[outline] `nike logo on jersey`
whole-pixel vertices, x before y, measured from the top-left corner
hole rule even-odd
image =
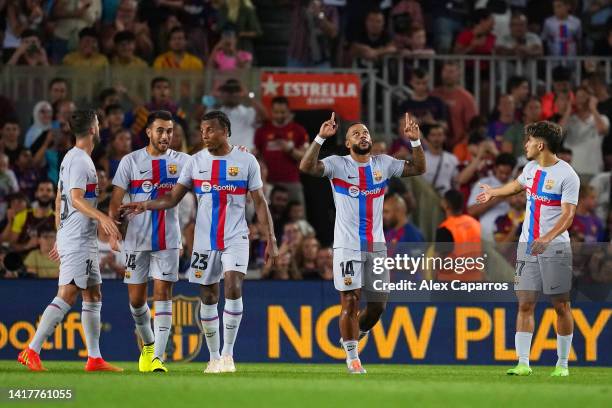
[[[204,173],[208,172],[208,170],[199,170],[199,173]]]
[[[247,265],[241,265],[236,263],[235,266],[238,267],[242,267]]]
[[[141,170],[140,173],[141,174],[147,173],[149,170],[143,170],[145,171]]]
[[[555,287],[551,286],[550,290],[554,290],[558,289],[561,285],[557,285],[559,286],[553,286]]]
[[[348,179],[353,179],[358,178],[358,176],[348,176]]]
[[[171,273],[162,273],[163,276],[167,276],[173,274]]]

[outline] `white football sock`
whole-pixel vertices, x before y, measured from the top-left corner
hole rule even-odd
[[[516,332],[515,337],[515,346],[517,355],[519,360],[519,364],[524,364],[529,366],[529,357],[532,337],[534,333],[526,332]]]
[[[222,355],[226,355],[233,356],[233,350],[242,317],[243,307],[242,298],[236,299],[226,299],[225,301],[223,321],[224,326],[223,331],[223,338],[224,342],[222,351]]]
[[[151,345],[154,341],[154,335],[153,331],[151,327],[151,313],[147,302],[139,308],[134,308],[131,304],[130,307],[131,312],[136,326],[136,330],[145,345]]]
[[[564,368],[568,368],[568,361],[573,335],[573,333],[568,335],[563,336],[561,335],[557,335],[557,348],[558,360],[556,365]]]
[[[60,297],[55,297],[51,303],[47,307],[44,311],[35,333],[28,347],[38,353],[39,353],[45,340],[52,334],[57,324],[62,321],[66,313],[70,310],[71,306],[64,301]]]
[[[358,359],[358,341],[356,340],[350,340],[346,341],[342,341],[344,342],[342,344],[347,356],[347,361],[352,361]]]
[[[218,304],[207,305],[200,301],[200,318],[211,360],[220,358],[220,340],[219,327]]]
[[[101,357],[99,345],[99,341],[101,329],[101,312],[102,302],[90,302],[82,301],[82,307],[81,320],[86,339],[88,354],[89,357],[97,358]]]
[[[165,301],[155,301],[154,304],[155,311],[154,328],[155,345],[154,346],[154,358],[158,358],[163,361],[163,357],[171,330],[172,320],[172,300]]]

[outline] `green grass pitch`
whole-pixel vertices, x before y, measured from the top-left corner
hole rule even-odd
[[[364,365],[369,373],[363,377],[346,375],[344,364],[237,364],[238,372],[233,374],[204,375],[204,363],[168,364],[169,373],[138,373],[136,363],[118,363],[127,370],[123,373],[87,373],[83,371],[84,362],[45,361],[45,365],[50,371],[43,373],[31,373],[15,361],[0,361],[0,406],[71,407],[97,408],[130,407],[251,407],[351,407],[385,408],[390,407],[534,407],[547,408],[570,407],[575,408],[612,407],[612,368],[570,367],[570,378],[550,378],[551,367],[533,366],[534,374],[529,377],[507,377],[504,366],[429,366],[407,365]],[[74,394],[74,400],[59,402],[7,402],[7,388],[71,388]]]

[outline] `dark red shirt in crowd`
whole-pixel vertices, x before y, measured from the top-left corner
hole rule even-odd
[[[494,34],[488,33],[486,36],[485,42],[481,45],[474,48],[468,55],[492,55],[495,46],[496,38]],[[475,35],[473,29],[467,29],[459,34],[456,41],[459,44],[465,47],[467,47],[471,44],[474,39]],[[480,66],[481,70],[489,70],[489,61],[481,61]],[[467,67],[474,67],[474,61],[467,61],[466,64]]]
[[[278,141],[283,140],[294,143],[294,148],[299,148],[308,142],[308,136],[306,130],[300,125],[294,122],[290,122],[284,126],[280,127],[274,125],[270,122],[267,122],[257,130],[255,136],[255,146],[268,167],[268,181],[271,183],[279,182],[283,183],[300,182],[299,175],[298,162],[292,158],[290,154],[282,150],[282,144]]]

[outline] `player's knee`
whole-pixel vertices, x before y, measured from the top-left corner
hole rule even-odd
[[[525,313],[530,314],[534,312],[535,308],[535,302],[527,301],[523,302],[519,302],[519,304],[518,308],[520,313]]]
[[[202,302],[207,305],[212,305],[217,304],[219,300],[219,296],[217,294],[213,293],[203,293],[201,297]]]
[[[342,312],[345,314],[357,314],[359,307],[359,296],[355,292],[349,291],[351,292],[342,292],[342,304],[343,308]]]
[[[557,301],[553,303],[553,306],[557,315],[560,316],[564,316],[571,313],[570,301]]]

